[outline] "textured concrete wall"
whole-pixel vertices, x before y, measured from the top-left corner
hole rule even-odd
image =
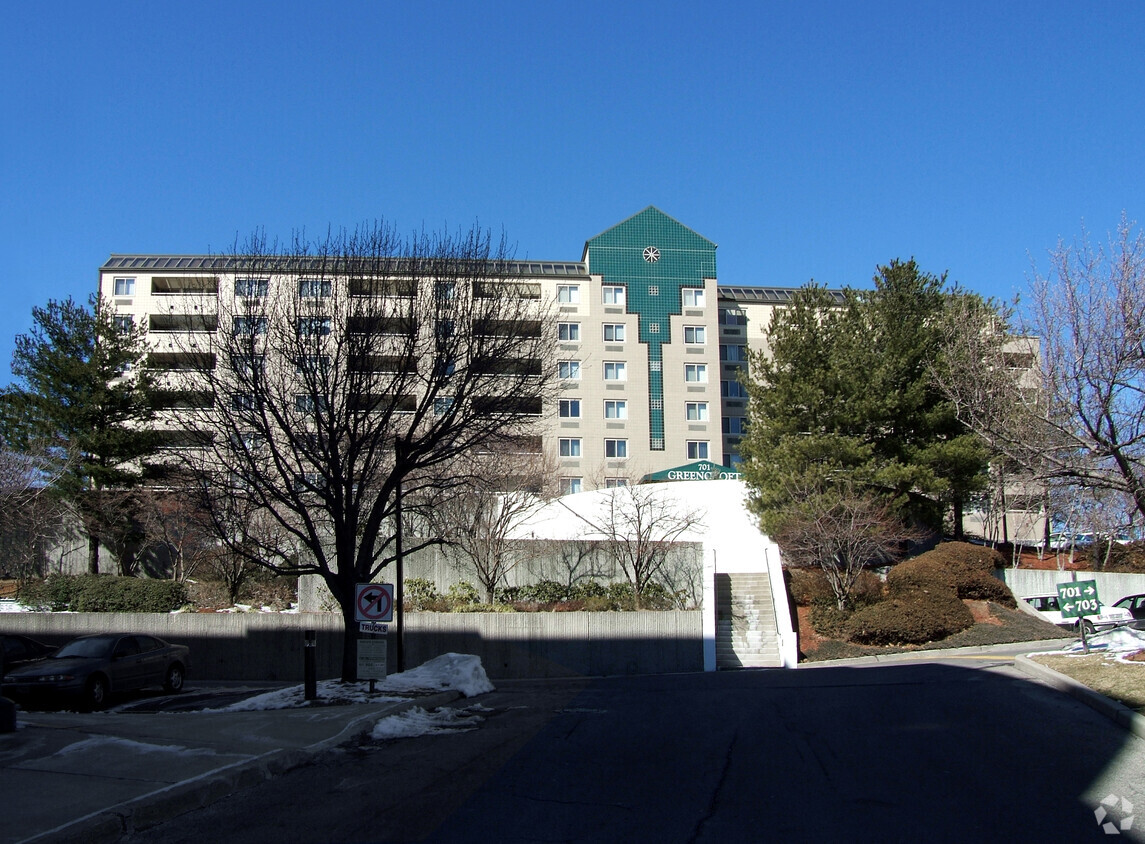
[[[1127,595],[1145,594],[1145,574],[1099,572],[1022,569],[1007,568],[995,572],[1010,588],[1017,598],[1049,594],[1056,594],[1056,584],[1073,580],[1095,580],[1099,598],[1103,604],[1111,604]]]
[[[468,614],[409,613],[406,617],[405,653],[407,669],[445,652],[479,655],[491,679],[587,675],[648,674],[703,670],[700,611],[673,612]],[[191,647],[191,680],[303,681],[303,630],[317,630],[316,662],[320,679],[340,676],[342,633],[341,617],[330,614],[112,614],[4,613],[0,615],[0,633],[21,633],[56,645],[82,634],[123,630],[150,634]],[[390,666],[395,665],[393,632],[390,636]]]

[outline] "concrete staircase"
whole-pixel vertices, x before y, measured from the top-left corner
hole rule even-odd
[[[716,669],[756,667],[782,667],[771,586],[768,573],[716,573],[717,624],[716,629]]]

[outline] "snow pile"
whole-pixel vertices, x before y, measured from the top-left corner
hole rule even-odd
[[[317,697],[322,704],[349,704],[403,701],[403,694],[456,690],[469,697],[494,691],[478,656],[450,653],[435,658],[417,668],[391,676],[376,682],[376,692],[370,695],[368,681],[345,683],[339,680],[328,680],[317,683]],[[294,708],[309,706],[314,702],[305,700],[305,687],[300,685],[262,694],[221,708],[206,711],[221,712],[254,711]]]
[[[14,599],[0,599],[0,613],[14,613],[31,612],[29,609]]]
[[[494,687],[487,676],[478,656],[448,653],[430,660],[417,668],[390,677],[379,683],[379,688],[392,692],[402,692],[436,690],[458,690],[467,698],[494,691]]]
[[[1123,626],[1106,631],[1087,635],[1089,650],[1098,650],[1110,653],[1130,653],[1145,649],[1145,631]],[[1079,640],[1066,646],[1063,650],[1072,653],[1080,653],[1084,651],[1081,641]]]
[[[184,756],[214,756],[217,752],[208,748],[198,748],[192,749],[176,745],[161,745],[114,737],[93,737],[69,745],[56,752],[55,756],[87,755],[92,757],[93,769],[106,766],[108,751],[119,749],[134,753],[151,754],[164,754]]]
[[[473,707],[463,710],[448,708],[441,708],[433,712],[428,712],[420,707],[414,707],[404,712],[378,720],[370,735],[374,740],[380,740],[413,737],[438,733],[453,733],[475,730],[484,719],[477,711],[486,711],[480,707]]]

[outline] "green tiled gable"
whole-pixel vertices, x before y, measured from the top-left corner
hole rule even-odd
[[[601,274],[604,284],[621,285],[626,288],[626,312],[638,316],[638,340],[648,346],[649,379],[650,445],[653,450],[664,450],[662,344],[672,342],[669,316],[682,314],[682,288],[703,288],[704,278],[716,278],[715,244],[653,206],[643,210],[586,242],[584,258],[591,274]],[[646,250],[656,250],[646,256]]]

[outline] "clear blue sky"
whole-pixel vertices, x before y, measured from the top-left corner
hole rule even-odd
[[[507,232],[521,258],[578,260],[585,240],[652,203],[716,243],[719,279],[723,284],[866,286],[878,264],[914,256],[924,268],[988,295],[1009,299],[1059,238],[1073,239],[1082,226],[1103,237],[1121,217],[1145,215],[1145,4],[1137,2],[585,2],[279,2],[8,3],[0,23],[0,244],[5,260],[0,327],[0,361],[8,363],[15,334],[29,330],[32,306],[52,298],[87,297],[108,254],[221,252],[256,226],[281,237],[385,217],[404,229],[484,225]]]

